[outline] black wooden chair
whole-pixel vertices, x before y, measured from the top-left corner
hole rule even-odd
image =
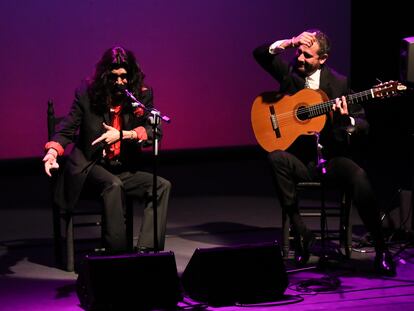
[[[313,219],[317,219],[319,224],[319,228],[310,228],[316,234],[316,238],[320,239],[322,252],[327,251],[328,242],[334,240],[338,240],[340,252],[348,258],[350,258],[352,250],[352,224],[350,220],[350,216],[352,207],[352,201],[348,194],[338,189],[327,189],[323,182],[301,182],[297,184],[300,214],[305,222],[309,222]],[[282,213],[282,247],[284,259],[288,259],[290,246],[290,241],[294,239],[291,230],[289,218],[284,210]]]
[[[63,167],[53,174],[51,180],[51,195],[53,219],[53,238],[55,261],[56,265],[63,268],[68,271],[74,271],[75,267],[76,254],[81,249],[75,246],[75,242],[83,240],[90,247],[94,244],[93,248],[88,250],[88,252],[96,252],[105,251],[100,242],[96,242],[97,233],[93,234],[90,229],[94,227],[100,231],[99,236],[99,240],[101,240],[102,234],[102,215],[103,209],[101,199],[98,194],[91,194],[84,192],[82,193],[78,203],[74,209],[70,211],[62,211],[54,202],[54,189],[59,173],[63,172]],[[133,201],[127,197],[126,202],[126,229],[128,248],[132,251],[133,239]],[[53,100],[48,101],[47,116],[48,140],[50,141],[55,131],[56,127],[63,118],[55,116]],[[61,167],[64,165],[64,156],[60,162]],[[85,236],[93,236],[95,237],[87,239]],[[84,228],[82,234],[80,228]]]

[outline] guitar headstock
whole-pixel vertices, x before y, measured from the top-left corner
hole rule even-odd
[[[377,98],[390,97],[400,93],[403,91],[407,90],[407,87],[401,83],[397,81],[391,81],[393,80],[386,82],[374,86],[372,90],[374,94],[374,97]]]

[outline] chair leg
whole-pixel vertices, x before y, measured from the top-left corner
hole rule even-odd
[[[352,225],[350,221],[350,216],[352,205],[351,201],[348,199],[348,195],[345,194],[342,201],[342,205],[340,219],[340,237],[341,249],[344,249],[346,257],[349,258],[351,257],[352,247]]]
[[[55,205],[52,206],[53,210],[53,216],[52,214],[53,220],[53,241],[55,261],[55,265],[60,268],[62,267],[63,260],[62,251],[62,242],[61,227],[61,223],[59,207]]]
[[[126,232],[127,250],[131,252],[133,249],[133,221],[134,209],[133,211],[134,205],[134,201],[131,199],[126,198],[126,211],[125,220],[126,228]]]
[[[74,242],[73,221],[73,217],[69,215],[65,215],[66,225],[66,270],[70,272],[74,271],[74,263],[75,259],[74,252]]]
[[[283,254],[282,254],[284,259],[288,259],[289,253],[289,244],[290,226],[290,222],[288,217],[284,209],[283,208],[282,215],[282,242],[283,240],[282,250]]]
[[[346,247],[345,250],[347,258],[351,258],[352,248],[352,232],[353,227],[351,222],[350,217],[352,207],[352,203],[349,199],[346,203],[345,213],[344,220],[345,220],[344,224],[346,229],[346,236],[345,243]]]
[[[324,185],[321,185],[320,190],[321,209],[320,214],[321,242],[321,247],[323,252],[326,251],[325,247],[327,246],[326,244],[327,238],[328,240],[327,227],[326,229],[327,221],[326,209],[325,200],[325,192]]]

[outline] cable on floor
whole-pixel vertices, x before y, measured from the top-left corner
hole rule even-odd
[[[290,289],[298,292],[305,293],[314,293],[334,291],[338,289],[341,285],[340,279],[334,276],[325,276],[318,279],[314,279],[314,278],[301,281],[293,284],[289,286]]]

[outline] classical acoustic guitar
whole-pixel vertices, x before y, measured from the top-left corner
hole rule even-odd
[[[275,150],[285,150],[301,135],[308,135],[321,131],[325,124],[327,118],[326,114],[330,112],[336,99],[329,100],[326,94],[321,90],[304,89],[291,96],[287,95],[280,98],[268,99],[263,95],[258,96],[253,103],[251,113],[251,121],[254,134],[259,145],[268,152]],[[347,104],[350,105],[368,100],[374,98],[382,98],[391,96],[407,89],[406,86],[397,81],[391,81],[379,84],[368,90],[351,94],[346,96]]]

